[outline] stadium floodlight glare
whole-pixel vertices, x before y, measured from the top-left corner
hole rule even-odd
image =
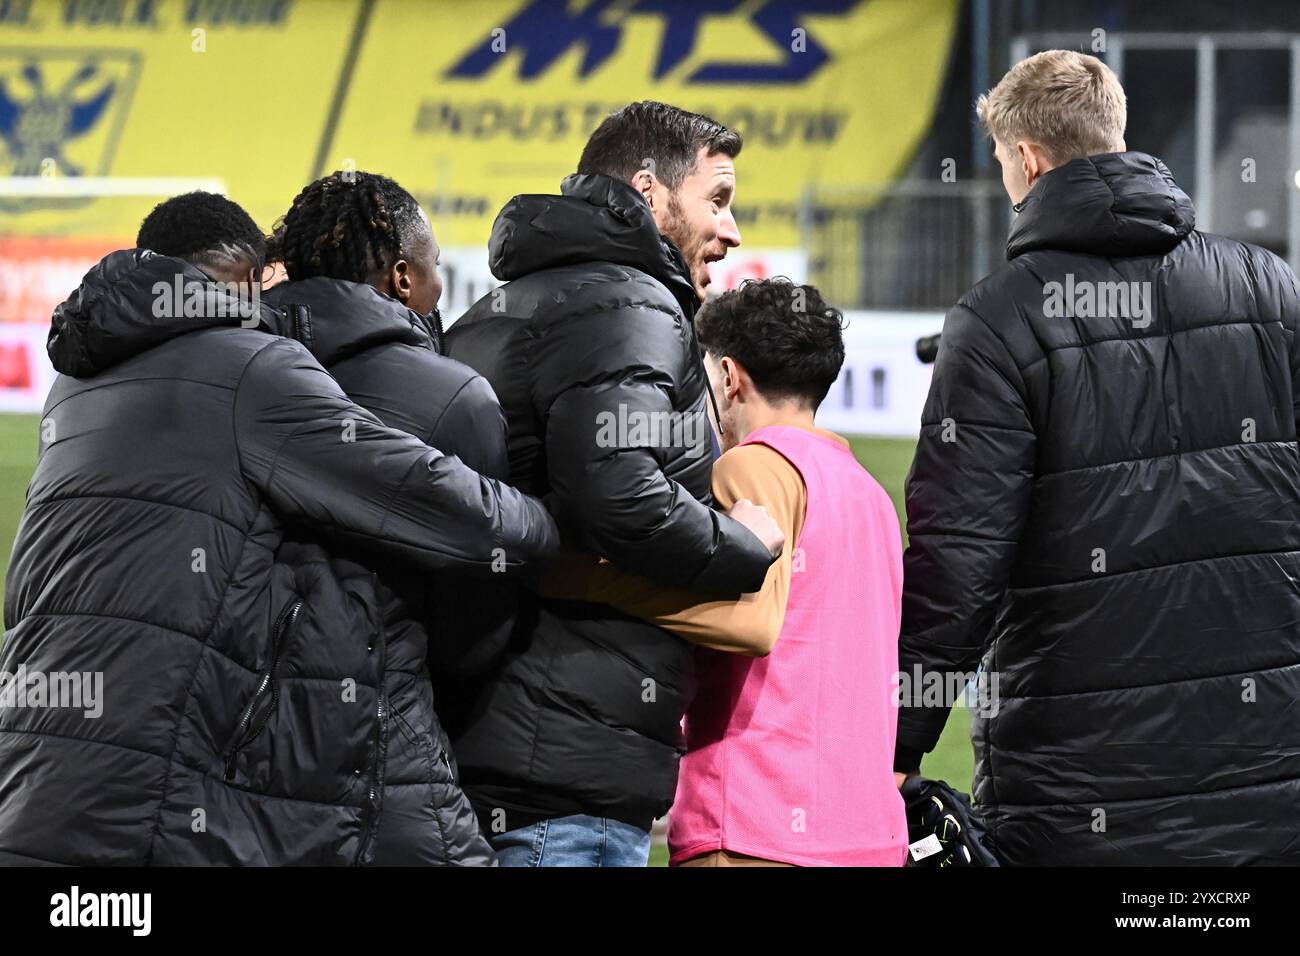
[[[170,177],[91,177],[57,176],[22,176],[0,177],[0,197],[42,198],[47,197],[138,197],[169,196],[199,190],[226,195],[225,180],[212,178]]]

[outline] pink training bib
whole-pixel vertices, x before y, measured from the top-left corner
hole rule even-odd
[[[754,432],[742,444],[761,443],[777,451],[798,469],[807,490],[807,516],[795,549],[788,606],[781,634],[770,656],[760,659],[699,648],[696,653],[698,691],[685,719],[687,752],[682,761],[668,835],[672,864],[718,849],[799,865],[902,866],[906,854],[907,831],[903,804],[892,769],[897,713],[892,701],[901,613],[902,559],[898,519],[888,495],[842,444],[797,427],[772,426]]]

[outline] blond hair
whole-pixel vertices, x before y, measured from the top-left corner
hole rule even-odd
[[[988,135],[1008,146],[1022,139],[1041,145],[1055,166],[1081,157],[1120,150],[1126,124],[1126,96],[1115,73],[1096,57],[1068,50],[1046,50],[1017,63],[990,92],[978,98],[976,112]]]

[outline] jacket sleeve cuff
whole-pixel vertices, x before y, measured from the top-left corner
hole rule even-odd
[[[900,744],[896,746],[894,758],[894,771],[900,773],[908,773],[919,772],[923,751]]]
[[[712,511],[718,542],[715,552],[707,558],[702,568],[687,585],[691,590],[709,593],[732,595],[757,592],[762,588],[768,569],[776,561],[759,538],[738,521],[720,512]]]

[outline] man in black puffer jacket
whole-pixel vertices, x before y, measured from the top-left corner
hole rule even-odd
[[[289,280],[269,289],[263,299],[285,315],[282,331],[305,344],[351,398],[389,426],[407,432],[488,477],[504,479],[508,472],[505,422],[492,388],[473,370],[441,354],[441,330],[436,307],[443,288],[437,271],[438,247],[425,214],[413,196],[388,177],[362,172],[337,172],[305,186],[274,230],[272,258],[283,262]],[[515,585],[509,580],[479,580],[457,575],[429,575],[402,562],[368,559],[386,587],[388,616],[406,621],[419,642],[402,644],[420,663],[402,687],[423,703],[432,677],[433,705],[416,708],[432,721],[431,760],[407,738],[397,738],[388,753],[388,771],[379,859],[386,860],[385,850],[406,851],[405,830],[396,820],[412,821],[417,833],[437,810],[422,783],[432,771],[453,783],[455,759],[446,740],[466,706],[465,691],[500,657],[510,637],[516,602]],[[492,855],[474,823],[476,843]],[[451,814],[450,830],[460,823],[462,813]],[[427,671],[424,630],[428,627]]]
[[[509,426],[510,480],[531,493],[548,495],[562,527],[578,547],[666,583],[731,594],[758,590],[781,540],[772,519],[741,506],[734,514],[756,525],[768,545],[734,518],[708,508],[713,444],[706,416],[706,381],[691,323],[708,281],[707,266],[741,241],[730,209],[740,137],[711,120],[658,103],[637,103],[604,120],[558,196],[519,196],[509,202],[494,224],[489,253],[493,274],[509,283],[475,304],[448,332],[448,353],[484,374],[499,397]],[[466,788],[505,865],[645,865],[651,822],[672,804],[682,743],[680,719],[692,692],[691,646],[672,634],[599,605],[536,599],[528,610],[531,624],[484,689],[464,732],[454,741]]]
[[[281,548],[286,522],[315,529],[357,548],[423,568],[486,572],[502,551],[512,566],[547,555],[558,545],[556,527],[540,503],[474,472],[355,406],[301,344],[267,333],[278,317],[244,296],[261,268],[262,236],[244,212],[220,197],[190,196],[170,221],[192,241],[171,258],[140,249],[113,253],[94,268],[54,317],[48,352],[60,373],[42,415],[41,450],[8,572],[2,671],[45,675],[74,672],[103,683],[98,715],[64,705],[0,707],[0,860],[11,863],[129,864],[374,862],[394,720],[391,698],[415,663],[401,657],[413,642],[386,616],[384,597],[371,571],[307,544]],[[422,837],[453,854],[476,834],[435,834],[436,820]]]
[[[976,286],[948,313],[907,494],[908,530],[900,662],[904,684],[917,689],[918,673],[969,674],[983,655],[985,696],[975,723],[975,794],[996,853],[1006,864],[1193,864],[1300,863],[1294,816],[1300,797],[1300,469],[1297,451],[1297,285],[1288,267],[1270,252],[1195,230],[1192,204],[1159,159],[1124,149],[1125,101],[1117,79],[1097,58],[1051,50],[1018,64],[979,105],[1018,212],[1007,245],[1009,264]],[[912,773],[937,740],[948,712],[904,696],[894,769]]]

